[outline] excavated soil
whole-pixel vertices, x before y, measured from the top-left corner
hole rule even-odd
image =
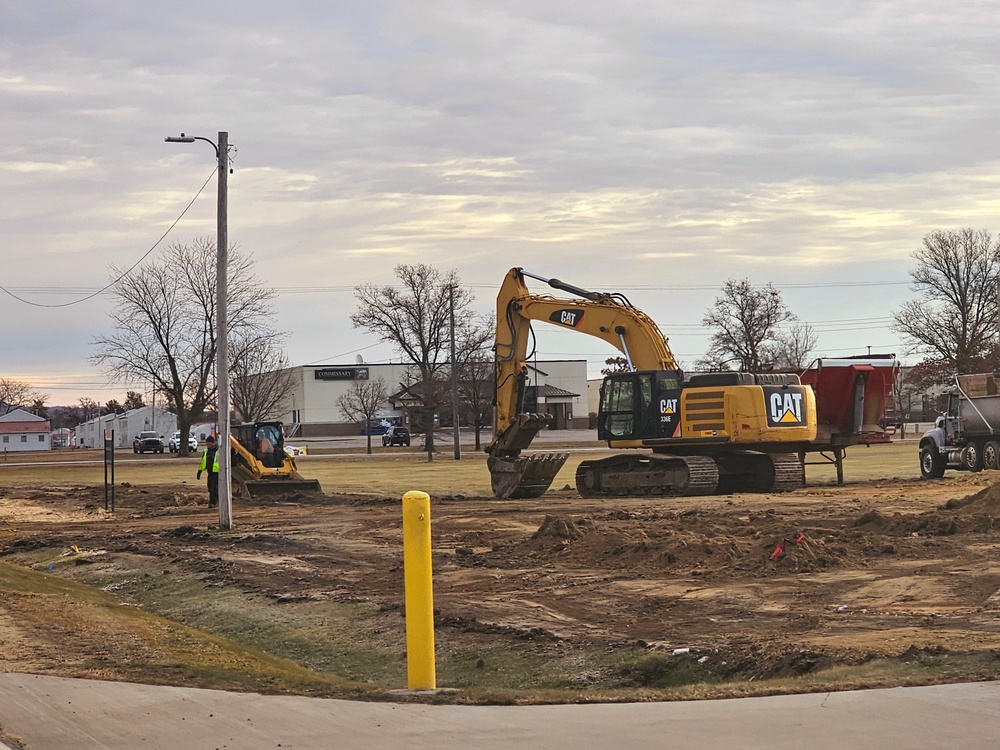
[[[533,500],[500,501],[479,497],[434,497],[432,509],[435,601],[439,643],[445,649],[451,636],[468,643],[536,644],[542,659],[547,645],[662,648],[728,656],[731,669],[751,658],[767,676],[802,673],[834,664],[857,664],[877,657],[1000,650],[1000,473],[986,472],[933,482],[893,480],[811,488],[779,495],[590,500],[564,489]],[[234,505],[235,529],[220,533],[216,514],[204,507],[202,494],[186,487],[118,488],[116,513],[105,513],[103,492],[89,487],[49,486],[5,492],[0,507],[0,548],[8,561],[25,563],[37,549],[77,549],[107,564],[135,565],[135,559],[160,560],[177,576],[196,576],[206,583],[278,601],[367,602],[402,618],[403,589],[400,504],[398,498],[293,495]],[[58,671],[9,612],[0,612],[0,636],[5,644],[3,669]],[[62,644],[59,661],[72,662],[72,649],[93,649],[83,642]]]

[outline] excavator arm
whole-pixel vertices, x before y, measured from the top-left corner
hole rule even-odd
[[[620,350],[633,370],[677,370],[677,364],[661,331],[650,317],[633,306],[622,294],[589,292],[556,279],[549,279],[514,268],[507,273],[497,297],[496,360],[496,396],[493,439],[486,448],[494,493],[499,498],[537,497],[544,493],[567,458],[566,454],[538,454],[521,458],[520,452],[529,446],[536,434],[548,424],[548,415],[523,412],[531,322],[536,320],[567,328],[602,339]],[[525,276],[547,283],[550,287],[575,295],[579,299],[564,299],[530,293],[525,283]]]

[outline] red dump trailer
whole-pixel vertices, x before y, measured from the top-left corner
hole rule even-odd
[[[818,425],[816,440],[811,443],[808,452],[818,452],[827,462],[836,464],[838,484],[844,484],[843,459],[847,448],[851,446],[890,443],[896,427],[887,423],[886,414],[896,389],[900,365],[893,354],[838,358],[823,358],[815,360],[806,370],[800,373],[801,382],[812,386],[815,393]]]

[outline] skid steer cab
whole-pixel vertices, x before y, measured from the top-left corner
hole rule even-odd
[[[267,495],[277,495],[293,492],[321,493],[319,480],[306,479],[299,474],[294,459],[285,453],[282,423],[277,421],[236,424],[231,427],[230,443],[232,459],[232,477],[234,494],[250,499]]]

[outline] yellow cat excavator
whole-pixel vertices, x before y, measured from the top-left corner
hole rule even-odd
[[[597,436],[612,448],[647,450],[581,462],[576,475],[576,487],[582,496],[665,494],[694,495],[743,491],[781,491],[804,485],[803,453],[817,434],[815,398],[811,387],[802,385],[796,374],[724,372],[684,375],[656,323],[621,294],[593,292],[514,268],[507,273],[497,298],[496,361],[496,400],[493,438],[486,448],[494,495],[499,498],[529,498],[543,495],[567,459],[567,453],[521,454],[549,421],[548,415],[522,412],[527,385],[528,340],[532,321],[542,321],[603,339],[622,351],[630,370],[609,375],[602,384]],[[533,278],[576,297],[570,300],[529,293],[524,277]]]

